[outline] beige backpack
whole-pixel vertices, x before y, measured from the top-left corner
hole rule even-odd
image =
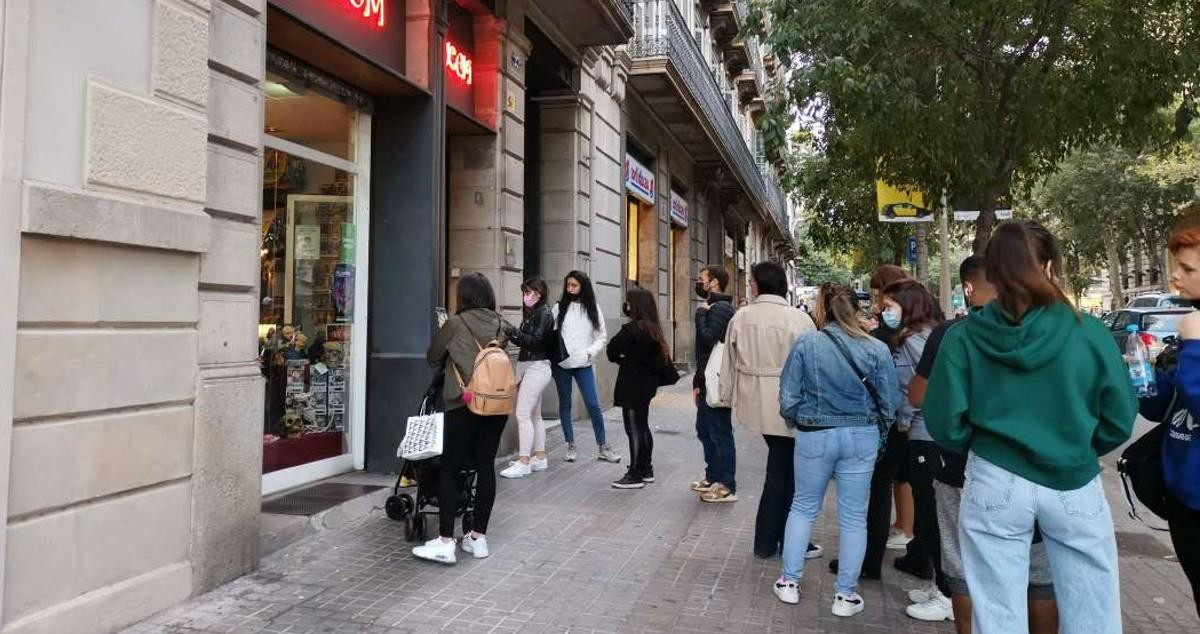
[[[509,415],[514,411],[517,388],[515,374],[510,358],[499,342],[502,325],[496,336],[484,346],[480,345],[478,339],[471,330],[467,327],[479,350],[474,361],[474,368],[470,381],[464,384],[460,371],[455,364],[454,369],[458,384],[463,393],[463,399],[469,411],[482,416]]]

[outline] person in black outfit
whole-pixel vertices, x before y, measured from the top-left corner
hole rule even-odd
[[[657,392],[660,368],[672,363],[660,323],[656,303],[652,292],[640,287],[633,287],[628,291],[623,311],[629,320],[608,344],[606,350],[608,359],[619,366],[614,395],[614,405],[621,407],[630,450],[630,463],[624,476],[611,484],[615,489],[640,489],[648,482],[654,482],[652,462],[653,440],[648,421],[650,403]]]
[[[706,401],[706,390],[719,388],[705,385],[704,372],[714,347],[719,342],[724,342],[726,331],[735,311],[731,296],[723,293],[729,282],[729,274],[720,266],[710,265],[701,269],[695,288],[697,295],[706,301],[699,306],[695,314],[696,342],[695,346],[697,363],[693,381],[693,393],[697,406],[696,431],[703,448],[706,470],[704,478],[691,484],[691,489],[701,494],[701,500],[708,502],[736,502],[736,458],[730,408],[710,408]]]

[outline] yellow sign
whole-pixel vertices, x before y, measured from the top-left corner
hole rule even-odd
[[[934,219],[932,211],[926,207],[923,193],[915,187],[898,188],[881,180],[876,180],[876,186],[878,218],[880,222],[930,222]]]

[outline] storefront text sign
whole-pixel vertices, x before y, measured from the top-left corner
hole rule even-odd
[[[672,190],[670,196],[670,217],[672,222],[677,225],[683,227],[688,227],[688,204],[686,199],[676,192]]]
[[[353,8],[361,11],[363,17],[369,22],[374,22],[377,27],[384,27],[386,23],[384,5],[384,0],[334,0],[340,3],[346,4],[347,3]]]
[[[448,41],[446,47],[445,65],[452,75],[456,77],[467,85],[473,84],[473,64],[471,59],[465,52],[461,50],[453,43]]]
[[[406,73],[406,40],[403,2],[395,0],[268,0],[271,6],[348,50],[395,75],[402,76]],[[292,50],[283,45],[284,51],[302,58],[307,51]]]
[[[627,155],[626,160],[626,186],[629,194],[651,205],[655,205],[655,178],[653,172],[632,157]]]

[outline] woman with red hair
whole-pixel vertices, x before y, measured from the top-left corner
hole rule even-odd
[[[1200,534],[1200,433],[1196,433],[1196,420],[1200,415],[1200,312],[1192,312],[1180,322],[1179,342],[1160,354],[1156,368],[1157,396],[1140,400],[1140,411],[1147,419],[1168,424],[1167,428],[1153,432],[1162,434],[1162,460],[1163,474],[1169,493],[1164,500],[1171,537],[1178,559],[1191,585],[1197,609],[1200,615],[1200,542],[1195,537]],[[1171,283],[1182,297],[1196,305],[1200,300],[1200,227],[1179,229],[1170,239],[1168,247],[1174,258],[1176,266],[1171,276]]]

